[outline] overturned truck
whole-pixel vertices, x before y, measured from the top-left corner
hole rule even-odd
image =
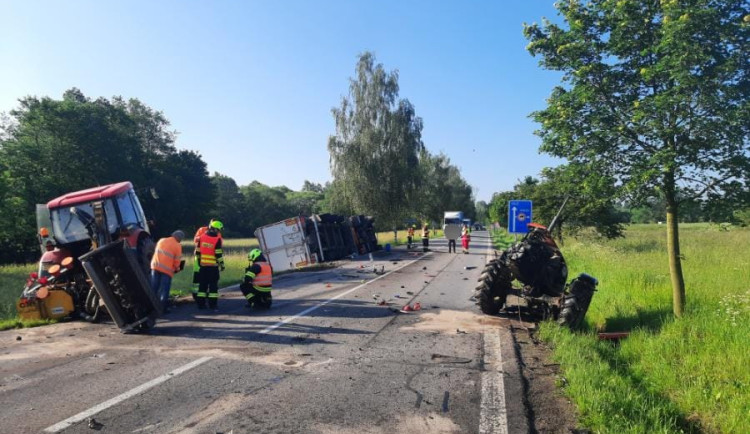
[[[260,248],[268,259],[276,272],[337,260],[361,254],[371,253],[380,249],[373,226],[374,218],[365,216],[345,216],[328,214],[295,217],[261,227],[254,232],[259,242]]]
[[[550,232],[559,217],[555,217],[549,228],[538,224],[529,224],[529,231],[522,240],[503,251],[500,256],[487,263],[479,279],[477,299],[482,313],[496,315],[506,304],[510,294],[525,300],[529,310],[545,318],[552,318],[561,325],[574,329],[579,327],[582,323],[598,283],[597,279],[587,274],[582,273],[566,285],[568,270],[563,256]],[[514,281],[520,282],[521,288],[512,286]]]

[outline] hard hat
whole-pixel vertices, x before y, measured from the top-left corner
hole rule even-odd
[[[254,261],[261,256],[262,253],[261,250],[256,248],[256,249],[251,250],[248,254],[248,260],[250,261]]]
[[[224,226],[222,222],[217,220],[213,220],[215,221],[211,221],[210,226],[212,228],[214,228],[221,231],[221,229],[222,231]]]

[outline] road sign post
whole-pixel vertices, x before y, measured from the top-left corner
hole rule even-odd
[[[508,209],[509,213],[508,218],[508,232],[515,234],[524,234],[528,233],[527,225],[532,222],[532,200],[510,200]]]

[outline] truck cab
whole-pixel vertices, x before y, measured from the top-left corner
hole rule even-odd
[[[443,227],[445,238],[449,240],[454,240],[460,238],[463,221],[463,212],[459,211],[450,211],[444,213]]]

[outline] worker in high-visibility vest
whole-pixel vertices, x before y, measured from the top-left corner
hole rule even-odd
[[[407,233],[407,249],[411,249],[414,235],[415,233],[415,225],[412,225],[408,228]]]
[[[169,295],[171,284],[174,274],[182,270],[184,266],[184,261],[182,261],[182,247],[180,243],[184,239],[185,235],[183,231],[177,230],[169,237],[162,238],[157,242],[151,264],[151,285],[152,289],[160,300],[165,313],[168,312]]]
[[[462,228],[461,241],[462,239],[462,249],[464,254],[468,254],[469,253],[470,231],[470,230],[466,224],[464,224]]]
[[[429,237],[430,233],[429,228],[427,224],[424,224],[422,231],[422,236],[423,252],[427,252],[429,249]]]
[[[245,275],[240,288],[248,303],[247,306],[256,308],[267,309],[271,307],[272,301],[271,291],[273,270],[271,266],[266,260],[260,249],[254,249],[249,252],[248,256],[249,264],[245,271]]]
[[[210,226],[217,219],[210,219],[209,225],[198,228],[194,236],[193,240],[195,245],[193,267],[193,278],[191,290],[192,295],[193,299],[197,301],[197,294],[199,287],[199,275],[200,267],[198,257],[199,249],[198,245],[200,237],[207,232]],[[221,231],[219,233],[219,238],[222,238]]]
[[[196,296],[196,301],[199,309],[204,309],[206,306],[206,299],[208,299],[208,307],[214,310],[217,310],[218,295],[218,283],[221,271],[225,269],[220,232],[223,228],[223,224],[219,221],[212,221],[208,231],[200,236],[198,246],[199,278],[199,287]]]

